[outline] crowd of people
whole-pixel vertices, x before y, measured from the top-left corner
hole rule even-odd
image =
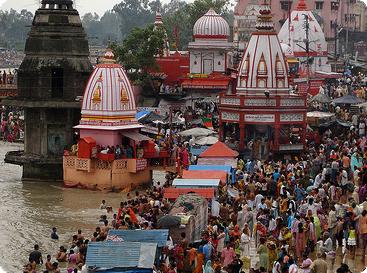
[[[311,144],[303,155],[290,161],[282,161],[238,160],[235,185],[220,186],[217,200],[212,200],[207,229],[202,231],[202,240],[198,243],[188,242],[184,233],[180,242],[169,241],[156,271],[168,273],[179,272],[240,272],[253,266],[250,272],[315,272],[326,273],[328,266],[332,267],[338,253],[344,257],[358,257],[363,263],[367,240],[367,169],[365,165],[367,158],[366,138],[352,131],[345,135],[333,136],[330,131],[326,131],[319,146]],[[101,218],[101,224],[90,237],[90,241],[105,241],[109,229],[155,229],[159,218],[169,212],[171,204],[162,197],[166,185],[158,184],[145,192],[134,194],[130,193],[114,214],[110,207],[107,214]],[[68,268],[73,270],[84,263],[88,240],[80,237],[74,237],[70,247],[61,249],[55,259],[63,262],[68,261]],[[346,265],[342,264],[337,272],[350,272]],[[53,266],[48,272],[57,272],[58,265],[54,261]],[[34,264],[41,262],[30,257],[30,262]],[[103,202],[100,209],[109,207]],[[257,254],[250,255],[255,249]]]
[[[4,107],[1,110],[1,137],[4,142],[12,142],[23,139],[24,135],[24,120],[21,111]]]
[[[235,182],[219,186],[215,200],[210,200],[208,224],[198,242],[190,242],[188,234],[182,233],[180,240],[174,242],[170,236],[159,260],[155,265],[154,272],[165,273],[193,272],[198,273],[238,273],[242,272],[263,273],[332,272],[345,273],[352,272],[346,263],[351,260],[364,266],[367,243],[367,141],[365,127],[358,125],[364,122],[363,115],[358,117],[355,125],[343,133],[336,133],[329,129],[320,134],[318,141],[308,141],[306,151],[287,160],[275,160],[275,157],[264,160],[239,158],[235,172]],[[163,198],[165,188],[170,186],[171,177],[166,183],[160,182],[145,191],[128,193],[118,208],[113,208],[103,201],[100,207],[104,212],[100,220],[100,224],[91,235],[85,236],[79,230],[68,247],[61,247],[55,256],[46,256],[45,272],[60,272],[59,263],[66,265],[68,272],[85,272],[85,256],[89,242],[109,240],[107,232],[111,229],[139,229],[146,230],[159,228],[158,220],[169,212],[172,205],[169,201]],[[165,143],[172,136],[174,158],[180,157],[184,168],[195,161],[190,159],[189,147],[194,145],[176,134],[180,129],[169,128],[162,131],[157,143]],[[24,272],[34,273],[42,262],[42,256],[36,244]],[[51,234],[51,238],[58,240],[56,227]],[[116,153],[116,149],[111,148],[106,153]],[[213,110],[209,104],[207,110]],[[186,112],[185,123],[188,118]]]
[[[7,73],[6,70],[1,71],[0,69],[0,85],[6,85],[11,84],[9,85],[16,84],[17,80],[17,70],[13,70],[13,72],[10,70],[9,69]]]
[[[2,64],[3,67],[19,67],[24,57],[24,54],[21,52],[15,50],[11,50],[3,49],[3,47],[0,51],[0,57]]]

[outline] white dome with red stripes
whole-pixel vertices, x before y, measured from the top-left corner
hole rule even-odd
[[[81,124],[86,123],[93,123],[94,121],[100,124],[104,122],[108,123],[126,121],[135,121],[136,108],[133,90],[130,82],[123,67],[115,61],[114,55],[111,50],[107,50],[105,55],[101,64],[97,64],[90,77],[84,93],[81,113],[82,117]]]
[[[212,38],[227,39],[230,35],[230,29],[229,25],[226,20],[216,13],[213,9],[209,9],[209,10],[205,15],[198,19],[194,25],[193,34],[194,38]]]

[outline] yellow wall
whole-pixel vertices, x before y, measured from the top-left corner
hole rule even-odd
[[[151,182],[152,178],[152,174],[150,170],[146,170],[135,173],[126,172],[122,173],[112,173],[112,169],[94,169],[90,172],[79,170],[72,168],[64,168],[64,185],[67,187],[76,187],[94,190],[105,190],[109,191],[113,189],[118,191],[137,187]]]

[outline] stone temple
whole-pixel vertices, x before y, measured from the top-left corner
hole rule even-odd
[[[11,106],[23,107],[25,112],[25,140],[24,151],[10,152],[6,155],[5,162],[23,166],[23,179],[62,180],[62,158],[64,147],[72,145],[74,138],[73,127],[78,124],[80,117],[80,100],[93,67],[89,60],[89,51],[88,42],[78,11],[74,9],[72,0],[41,0],[41,6],[36,12],[25,46],[25,57],[19,69],[18,84],[18,97],[6,99],[3,104]]]

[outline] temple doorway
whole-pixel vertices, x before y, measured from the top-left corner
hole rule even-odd
[[[251,143],[252,157],[255,159],[259,159],[263,160],[268,158],[270,149],[270,143],[272,142],[273,138],[273,129],[271,126],[267,125],[246,125],[245,129],[246,141],[247,143]]]

